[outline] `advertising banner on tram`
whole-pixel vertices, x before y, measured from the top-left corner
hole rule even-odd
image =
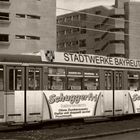
[[[133,107],[135,113],[140,113],[140,91],[129,91],[132,101]]]
[[[51,114],[50,118],[55,119],[69,118],[82,117],[94,116],[96,109],[96,105],[98,101],[100,93],[100,91],[43,91],[44,97],[45,95],[46,100],[49,110],[50,116]]]

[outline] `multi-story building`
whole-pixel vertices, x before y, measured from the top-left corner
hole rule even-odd
[[[39,51],[41,49],[48,50],[46,49],[52,50],[56,50],[56,1],[54,0],[0,0],[0,53],[23,53]]]
[[[57,21],[58,26],[57,27],[57,50],[60,51],[76,52],[87,53],[98,54],[110,56],[119,56],[133,58],[140,58],[140,47],[139,49],[140,43],[139,39],[140,37],[140,28],[139,30],[140,19],[138,15],[140,11],[140,3],[128,0],[116,0],[114,5],[111,7],[100,6],[82,10],[80,11],[58,16]],[[78,28],[75,27],[80,27]]]
[[[88,9],[87,9],[77,12],[75,12],[59,16],[58,15],[57,22],[57,47],[58,51],[65,51],[74,52],[89,53],[93,53],[94,51],[95,46],[95,42],[94,40],[98,34],[99,33],[95,30],[94,29],[96,25],[102,22],[102,18],[98,18],[96,15],[101,15],[99,14],[104,13],[107,15],[109,10],[107,7],[99,6],[100,7],[96,7]],[[91,14],[86,14],[87,13],[93,13]],[[94,12],[95,16],[93,14]]]

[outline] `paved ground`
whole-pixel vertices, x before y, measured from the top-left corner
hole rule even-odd
[[[63,124],[56,128],[47,128],[47,126],[46,126],[42,129],[33,130],[29,130],[10,132],[0,132],[0,139],[4,139],[23,140],[58,140],[56,139],[63,140],[69,139],[69,137],[76,137],[80,135],[81,136],[92,135],[96,135],[94,136],[111,133],[115,132],[114,133],[126,130],[140,130],[137,128],[140,128],[140,117],[136,117],[138,118],[125,120],[107,122],[97,123],[93,123],[91,124],[89,123],[83,126],[82,124],[76,125],[77,126],[67,125],[63,125]]]

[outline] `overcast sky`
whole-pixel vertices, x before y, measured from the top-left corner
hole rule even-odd
[[[67,11],[66,11],[58,9],[57,8],[63,8],[73,10],[79,10],[92,7],[99,6],[99,5],[110,6],[115,4],[115,0],[56,0],[57,5],[56,5],[57,7],[56,8],[57,15],[63,14],[69,12]],[[139,1],[140,3],[140,0],[129,0],[132,1]]]
[[[87,8],[94,7],[100,5],[110,6],[114,4],[115,4],[115,0],[55,0],[57,1],[57,5],[56,10],[58,16],[59,15],[67,12],[69,11],[66,11],[58,9],[57,8],[63,8],[73,10],[79,10]]]

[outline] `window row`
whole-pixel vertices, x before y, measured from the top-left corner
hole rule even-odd
[[[40,37],[36,36],[30,36],[26,35],[28,36],[22,35],[15,35],[16,40],[17,39],[21,39],[32,40],[40,40]]]
[[[22,18],[33,19],[40,19],[41,17],[37,15],[30,15],[26,14],[28,15],[22,14],[16,14],[17,19],[18,18]]]
[[[62,17],[58,17],[57,22],[58,23],[62,23],[74,21],[76,21],[80,20],[78,21],[82,20],[86,20],[87,16],[86,14],[81,14],[79,15],[74,15]]]
[[[74,21],[80,20],[78,21],[82,20],[86,20],[87,19],[87,15],[85,11],[85,14],[84,12],[78,15],[70,15],[63,17],[58,17],[57,22],[58,23],[62,23]],[[91,14],[101,15],[101,11],[99,10],[97,11],[96,11],[93,13]]]
[[[124,72],[122,71],[115,71],[114,74],[109,69],[104,71],[104,75],[98,73],[101,72],[97,69],[88,69],[70,68],[64,69],[66,68],[56,67],[49,67],[47,70],[47,76],[46,73],[44,78],[42,75],[42,68],[38,67],[30,67],[26,69],[26,85],[25,82],[25,72],[23,67],[13,67],[11,66],[7,67],[6,75],[7,75],[5,80],[4,77],[4,67],[0,65],[0,91],[3,91],[5,86],[6,87],[8,91],[21,90],[25,90],[25,85],[27,90],[39,90],[43,89],[43,81],[42,78],[43,78],[48,81],[44,83],[45,90],[99,90],[101,81],[100,83],[101,75],[103,80],[102,85],[104,84],[104,88],[105,90],[109,90],[113,89],[113,78],[115,87],[116,90],[120,90],[124,89],[124,82],[123,83],[124,76]],[[140,72],[130,71],[127,72],[127,77],[125,77],[125,79],[127,78],[127,83],[125,83],[127,85],[127,89],[132,90],[139,90],[140,88]],[[4,86],[4,83],[8,85]]]
[[[57,47],[58,49],[63,48],[72,47],[76,46],[81,47],[86,47],[86,39],[82,39],[84,40],[79,40],[78,42],[78,40],[66,42],[61,42],[57,44]]]
[[[58,31],[57,34],[58,37],[63,35],[76,34],[74,33],[86,34],[87,30],[86,31],[86,26],[83,26],[79,28],[69,28],[65,30]]]
[[[17,39],[21,39],[32,40],[40,40],[40,37],[36,36],[30,36],[26,35],[28,36],[22,35],[15,35],[16,40]],[[0,42],[9,42],[9,35],[7,34],[0,34]]]
[[[9,2],[11,0],[0,0],[0,1],[5,2]]]
[[[41,17],[37,15],[30,15],[20,14],[16,14],[17,19],[18,18],[22,18],[33,19],[40,19]],[[4,12],[0,12],[0,20],[9,21],[9,15],[11,14]]]
[[[87,70],[83,71],[79,69],[75,69],[69,68],[66,73],[66,70],[62,68],[49,68],[48,71],[48,89],[51,90],[95,90],[99,89],[99,74],[98,70]]]

